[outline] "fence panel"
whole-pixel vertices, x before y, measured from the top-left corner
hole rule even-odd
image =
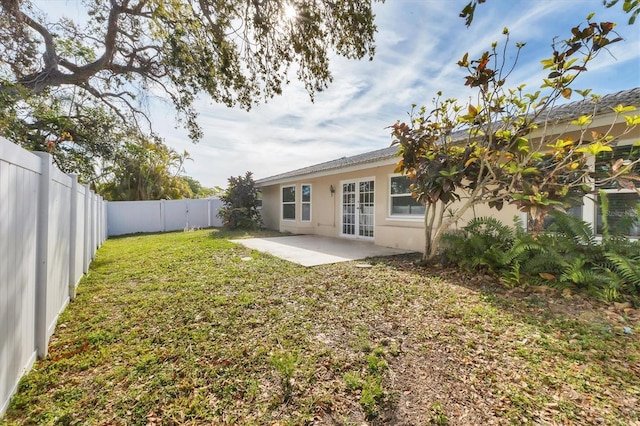
[[[163,218],[161,210],[161,204],[157,201],[122,201],[118,202],[107,202],[107,223],[109,236],[135,233],[140,232],[159,232],[163,231]]]
[[[69,268],[69,294],[71,299],[75,299],[77,287],[84,272],[83,261],[84,263],[84,228],[86,220],[84,199],[86,192],[85,186],[79,184],[77,180],[77,176],[72,175],[71,202],[70,208],[71,212],[71,220],[70,251],[69,255],[70,259]]]
[[[34,345],[35,331],[34,305],[36,286],[35,266],[36,260],[36,212],[40,167],[38,158],[14,145],[4,143],[0,138],[0,332],[0,415],[6,409],[11,395],[15,392],[19,380],[25,370],[31,368],[36,357],[36,349]]]
[[[187,200],[161,200],[160,202],[163,206],[163,213],[164,224],[163,231],[169,232],[170,231],[184,230],[188,226],[189,214],[189,205]]]
[[[216,198],[209,199],[164,200],[148,201],[118,201],[106,203],[108,236],[112,236],[146,232],[165,232],[196,228],[219,227],[223,224],[217,216],[218,210],[222,204],[220,200]]]
[[[59,316],[69,302],[69,275],[71,232],[70,213],[72,178],[50,165],[50,172],[48,182],[42,182],[41,187],[42,194],[48,191],[48,206],[43,204],[39,210],[41,220],[47,223],[48,235],[42,235],[44,239],[40,248],[45,251],[41,260],[46,266],[42,280],[39,284],[43,286],[43,296],[46,300],[46,334],[44,338],[39,344],[39,354],[45,357],[47,343],[54,330]],[[42,157],[43,162],[51,162],[51,157],[45,153]]]
[[[192,200],[187,200],[189,208],[188,227],[191,228],[204,228],[214,226],[211,215],[209,213],[209,204],[218,199],[194,199]]]
[[[209,212],[210,219],[212,226],[217,227],[222,227],[223,225],[222,220],[217,216],[219,210],[223,205],[222,201],[218,198],[211,198],[209,208]]]
[[[0,417],[4,413],[21,377],[31,368],[37,356],[45,358],[49,339],[53,333],[59,315],[75,292],[75,288],[97,248],[104,240],[106,214],[101,214],[90,219],[88,215],[92,194],[86,186],[78,185],[76,179],[61,172],[52,165],[51,156],[45,153],[33,154],[0,137]],[[95,198],[95,206],[91,210],[104,212],[104,202],[99,198]],[[90,245],[92,239],[96,244]]]

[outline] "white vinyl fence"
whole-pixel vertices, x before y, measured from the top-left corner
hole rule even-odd
[[[46,357],[49,340],[54,331],[59,315],[75,295],[77,286],[95,253],[107,236],[105,202],[85,185],[79,184],[76,176],[64,174],[52,165],[51,155],[44,153],[33,154],[0,137],[0,417],[4,413],[21,377],[30,369],[37,357]]]
[[[198,228],[221,227],[223,222],[217,216],[218,211],[222,204],[221,200],[217,198],[204,199],[163,200],[153,201],[127,201],[107,202],[107,217],[108,235],[112,236],[144,232],[165,232]]]

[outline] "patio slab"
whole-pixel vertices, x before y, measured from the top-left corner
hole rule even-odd
[[[357,260],[372,257],[389,256],[410,253],[411,251],[379,246],[369,242],[319,236],[315,235],[298,235],[267,238],[255,238],[231,240],[249,248],[268,253],[275,256],[307,267],[312,266]]]

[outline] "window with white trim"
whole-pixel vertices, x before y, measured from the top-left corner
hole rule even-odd
[[[295,189],[295,185],[291,186],[284,186],[281,188],[282,204],[282,220],[295,220],[296,218],[295,209],[296,211]]]
[[[390,196],[390,216],[398,216],[419,217],[424,216],[425,210],[425,206],[412,196],[412,192],[410,188],[411,182],[407,176],[402,175],[398,176],[391,176],[389,188]]]
[[[301,187],[301,221],[307,222],[311,221],[311,184],[302,184]]]
[[[263,195],[261,190],[258,190],[256,194],[256,204],[255,202],[256,208],[257,210],[261,210],[263,205]]]
[[[640,237],[640,221],[638,214],[640,207],[640,195],[635,191],[618,187],[616,182],[602,184],[598,189],[606,191],[609,207],[607,217],[608,227],[611,232],[616,232],[633,237]],[[640,156],[640,147],[631,145],[614,146],[613,151],[599,153],[596,158],[595,165],[596,177],[604,178],[611,167],[619,160],[630,163],[637,160]],[[600,206],[600,199],[598,195],[597,199],[595,228],[596,234],[601,235],[603,231],[603,223],[602,210]],[[640,173],[640,165],[636,164],[632,172],[636,174]]]

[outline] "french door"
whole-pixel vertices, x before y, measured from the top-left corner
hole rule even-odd
[[[360,238],[368,238],[372,239],[374,236],[374,215],[375,211],[374,180],[365,179],[367,180],[347,181],[341,183],[342,195],[341,203],[342,207],[341,234],[345,236]]]

